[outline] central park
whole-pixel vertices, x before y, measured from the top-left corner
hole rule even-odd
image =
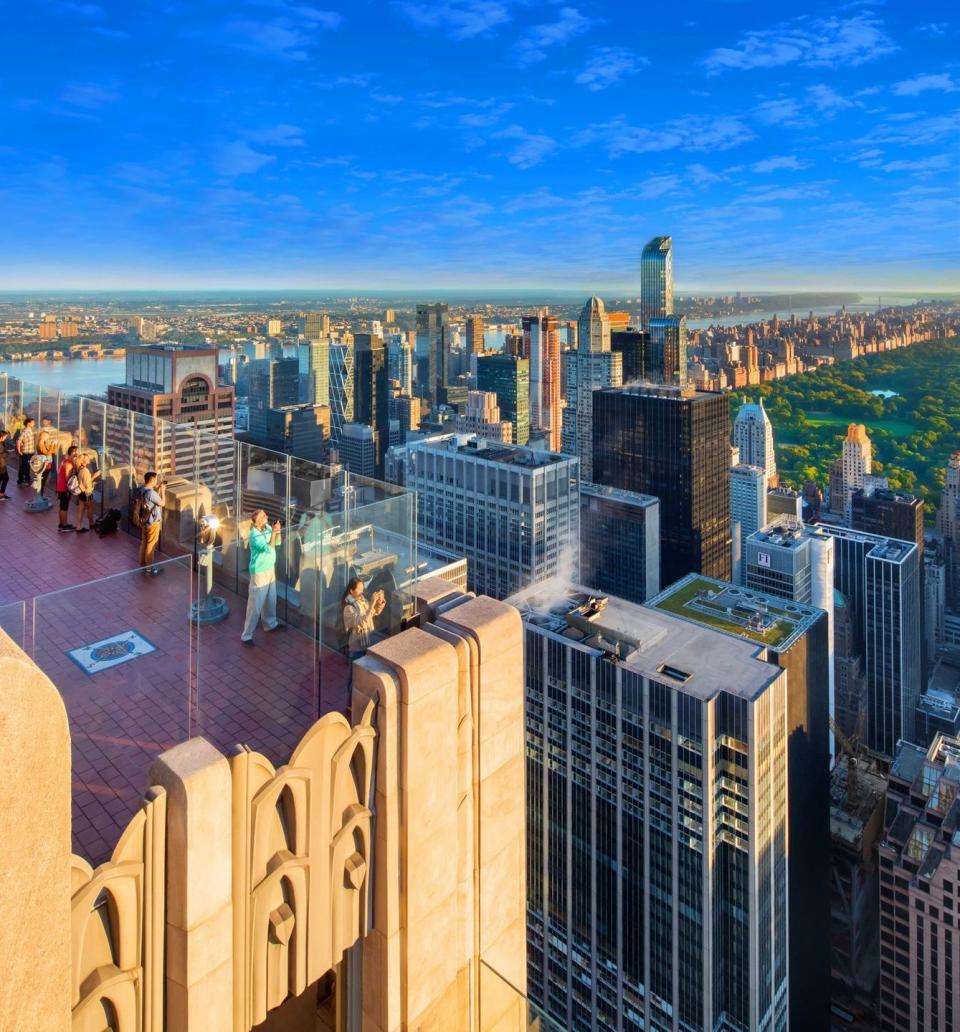
[[[864,424],[873,444],[873,472],[888,478],[891,487],[918,496],[926,502],[929,519],[939,501],[948,455],[960,448],[960,338],[949,338],[833,364],[757,387],[736,391],[730,396],[733,416],[744,401],[762,398],[773,425],[780,482],[799,490],[808,480],[826,488],[830,461],[839,456],[848,424],[852,421]]]

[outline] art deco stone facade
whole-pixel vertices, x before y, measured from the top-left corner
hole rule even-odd
[[[63,706],[52,683],[0,633],[0,761],[6,774],[0,796],[7,834],[0,841],[0,964],[0,1028],[42,1032],[245,1032],[249,1030],[364,1032],[518,1032],[526,1027],[522,642],[518,613],[504,603],[468,596],[437,579],[420,585],[421,624],[375,646],[356,665],[352,723],[335,711],[316,722],[281,768],[242,746],[227,757],[199,737],[160,754],[149,773],[150,790],[107,862],[96,869],[70,853],[70,742]]]

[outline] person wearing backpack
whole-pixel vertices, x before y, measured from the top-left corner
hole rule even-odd
[[[141,537],[139,561],[144,576],[156,575],[159,571],[153,564],[155,551],[160,537],[162,514],[165,498],[165,483],[159,482],[157,473],[149,470],[144,477],[143,486],[137,493],[134,500],[131,516],[135,526],[140,528]]]
[[[43,496],[51,472],[58,445],[58,436],[49,418],[43,418],[41,428],[37,440],[37,452],[44,457],[45,462],[40,478],[39,494]]]
[[[95,481],[101,475],[99,470],[92,473],[89,467],[90,459],[89,455],[82,453],[77,457],[74,474],[70,478],[70,491],[75,493],[78,501],[78,516],[77,533],[86,533],[91,529],[93,516],[93,496]],[[87,527],[82,526],[86,515]]]
[[[18,486],[26,486],[30,484],[32,477],[30,466],[30,462],[36,451],[36,435],[35,420],[28,416],[24,418],[23,425],[18,434],[15,446],[19,457]]]
[[[59,503],[58,523],[58,533],[64,533],[74,531],[74,525],[68,522],[70,501],[78,492],[71,491],[70,480],[74,477],[75,469],[75,458],[78,448],[72,444],[58,467],[56,481],[56,491]]]

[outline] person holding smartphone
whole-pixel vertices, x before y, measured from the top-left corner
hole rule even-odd
[[[352,662],[364,654],[369,643],[369,634],[374,628],[375,618],[384,610],[386,603],[383,590],[375,591],[368,601],[364,594],[364,581],[360,578],[354,577],[349,581],[342,599],[342,621],[349,661],[350,661],[347,686],[348,698],[348,708],[352,703]]]
[[[242,644],[249,647],[254,645],[253,636],[259,618],[266,632],[272,632],[286,629],[276,618],[276,579],[275,575],[276,549],[281,543],[281,525],[278,520],[270,528],[266,512],[259,508],[253,515],[248,541],[250,555],[248,600],[245,623],[241,639]]]

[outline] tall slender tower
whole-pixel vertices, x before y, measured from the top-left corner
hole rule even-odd
[[[596,297],[590,297],[584,305],[578,323],[578,347],[576,352],[567,352],[566,379],[567,406],[563,414],[562,452],[580,457],[580,477],[585,482],[593,482],[593,399],[595,391],[603,387],[619,387],[622,383],[623,355],[611,350],[610,328],[603,301]]]
[[[855,490],[863,488],[865,483],[865,477],[872,473],[872,444],[864,426],[851,423],[848,427],[847,435],[842,446],[842,458],[844,501],[844,517],[846,524],[850,524],[852,512],[852,497]]]
[[[524,355],[530,359],[530,413],[531,427],[547,431],[549,450],[559,451],[561,444],[561,382],[559,320],[542,309],[535,316],[523,317]]]
[[[946,605],[951,608],[960,608],[960,451],[956,451],[949,456],[943,492],[937,520],[939,530],[943,537],[946,554]]]
[[[766,474],[769,487],[777,487],[778,480],[775,457],[772,425],[763,405],[762,397],[758,403],[745,402],[741,407],[734,422],[733,439],[735,447],[739,449],[740,463],[761,467]]]
[[[655,237],[644,247],[641,258],[641,327],[648,330],[651,319],[665,318],[673,314],[672,238],[668,236]]]

